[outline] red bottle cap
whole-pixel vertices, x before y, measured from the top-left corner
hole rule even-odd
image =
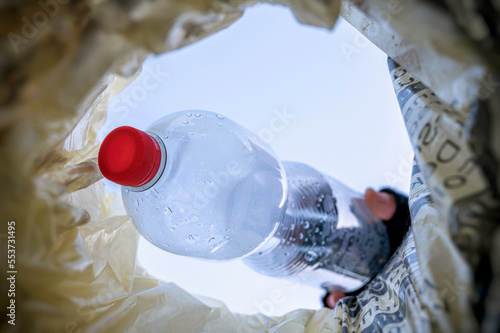
[[[100,148],[98,158],[98,162],[100,170],[104,177],[109,180],[124,186],[139,187],[145,185],[154,178],[159,169],[161,161],[161,150],[159,145],[155,138],[140,130],[128,126],[124,126],[115,129],[106,136]]]

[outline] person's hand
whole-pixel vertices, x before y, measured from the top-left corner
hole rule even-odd
[[[396,203],[394,196],[388,193],[382,192],[378,192],[372,189],[373,188],[369,188],[365,191],[364,198],[365,202],[369,208],[373,213],[377,217],[382,220],[390,220],[395,213],[397,208]],[[327,289],[328,293],[325,297],[325,303],[329,308],[333,309],[338,301],[346,296],[343,289],[338,286],[329,286]]]
[[[375,216],[382,220],[390,220],[395,213],[397,208],[396,203],[394,196],[388,193],[384,192],[377,192],[371,188],[369,188],[365,191],[364,198],[365,202]]]

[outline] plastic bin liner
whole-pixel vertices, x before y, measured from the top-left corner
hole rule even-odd
[[[231,313],[220,301],[191,295],[172,283],[165,283],[147,274],[136,262],[138,234],[128,219],[118,198],[105,191],[95,162],[99,145],[95,135],[106,118],[107,101],[133,79],[146,54],[167,52],[196,41],[230,25],[241,16],[245,8],[257,1],[172,1],[77,1],[61,0],[21,1],[0,2],[0,153],[0,199],[2,268],[1,291],[2,332],[274,332],[389,331],[497,331],[499,327],[500,274],[499,189],[500,122],[498,60],[489,40],[464,29],[463,19],[439,0],[438,5],[420,1],[277,1],[291,8],[299,22],[332,29],[339,13],[395,60],[388,63],[415,155],[410,194],[412,229],[384,270],[358,296],[345,298],[333,309],[297,310],[280,317]],[[491,1],[492,13],[498,12],[498,2]],[[499,23],[488,16],[489,27]]]

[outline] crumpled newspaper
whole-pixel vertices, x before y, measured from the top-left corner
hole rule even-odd
[[[15,261],[8,262],[1,281],[2,290],[14,290],[15,296],[2,297],[2,330],[16,332],[315,332],[376,330],[457,331],[498,330],[499,258],[500,233],[497,227],[499,199],[498,164],[500,147],[499,130],[498,56],[466,36],[446,10],[421,1],[320,1],[282,0],[277,3],[290,7],[300,22],[326,28],[333,27],[342,4],[342,15],[402,66],[389,61],[396,92],[416,155],[410,195],[412,231],[382,273],[359,296],[343,299],[334,310],[297,310],[280,317],[231,313],[223,304],[215,300],[193,296],[171,283],[164,283],[147,274],[135,262],[138,235],[116,198],[104,191],[96,163],[97,150],[96,133],[105,120],[107,101],[131,79],[147,54],[166,52],[187,45],[230,25],[255,1],[80,1],[55,0],[51,1],[17,1],[0,3],[1,40],[0,67],[3,78],[0,82],[0,181],[1,187],[0,214],[4,225],[0,244],[3,259],[15,252]],[[484,88],[481,79],[491,83]]]

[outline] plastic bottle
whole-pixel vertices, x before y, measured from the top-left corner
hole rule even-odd
[[[114,130],[103,140],[98,159],[101,172],[107,179],[122,185],[122,197],[127,212],[135,226],[146,239],[161,249],[176,254],[212,260],[224,260],[242,258],[246,264],[258,272],[270,276],[288,278],[315,286],[338,285],[349,291],[361,287],[383,267],[389,256],[389,243],[385,227],[367,208],[360,193],[356,193],[337,181],[304,164],[292,162],[280,162],[271,148],[253,133],[221,115],[205,111],[189,111],[170,114],[153,123],[146,132],[129,127],[121,127]]]

